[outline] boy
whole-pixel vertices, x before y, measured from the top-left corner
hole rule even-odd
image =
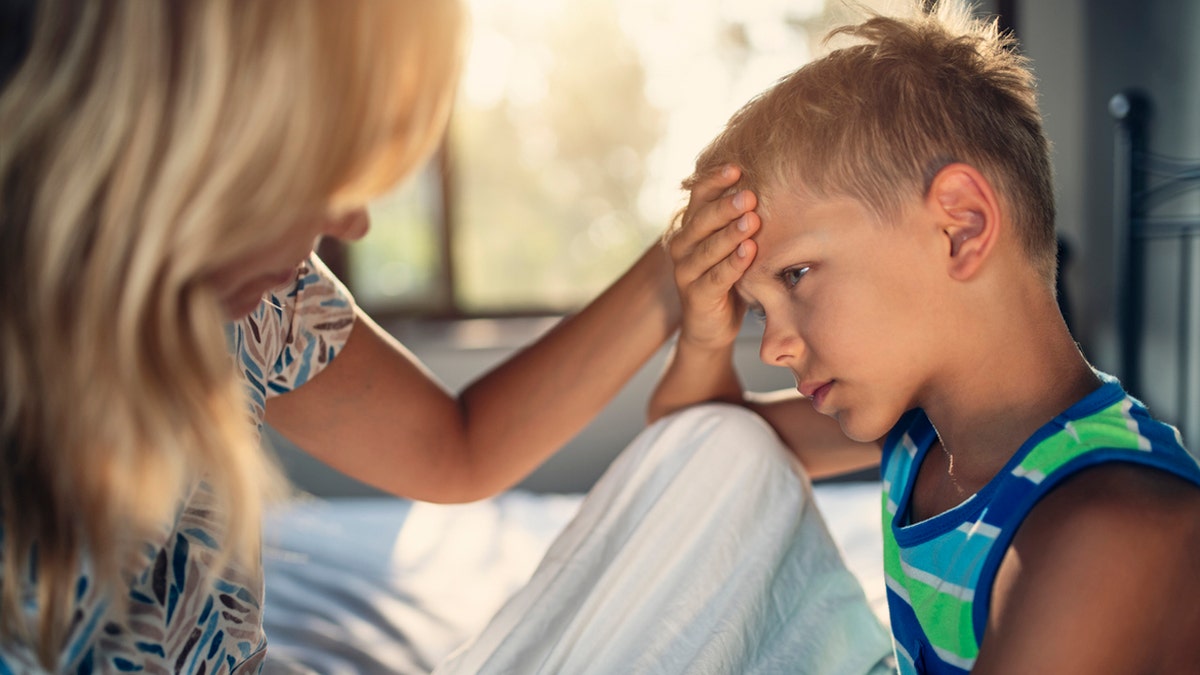
[[[699,158],[689,187],[723,169],[732,186],[717,206],[706,206],[712,185],[694,190],[692,208],[669,241],[685,312],[677,347],[650,405],[652,419],[702,400],[742,402],[768,420],[814,477],[882,462],[886,582],[896,656],[901,672],[1059,673],[1196,672],[1200,650],[1200,470],[1173,428],[1156,421],[1111,378],[1094,370],[1080,353],[1055,303],[1054,209],[1048,141],[1043,134],[1032,74],[993,26],[972,20],[964,8],[943,4],[935,14],[904,20],[877,17],[837,32],[863,43],[838,50],[785,78],[744,107]],[[746,307],[764,319],[761,358],[794,371],[799,396],[744,396],[731,363],[732,345]]]

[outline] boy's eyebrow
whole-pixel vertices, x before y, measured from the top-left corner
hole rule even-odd
[[[775,271],[773,268],[773,261],[765,259],[761,256],[761,249],[759,254],[747,269],[743,273],[741,277],[733,286],[741,293],[740,286],[748,279],[755,280],[761,279],[765,280],[775,277]]]

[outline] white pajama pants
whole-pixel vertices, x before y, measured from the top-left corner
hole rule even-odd
[[[810,482],[767,424],[748,410],[728,405],[705,405],[683,411],[648,427],[614,463],[585,500],[578,514],[551,546],[529,583],[506,603],[483,631],[436,668],[435,675],[484,674],[793,673],[890,673],[891,639],[870,609],[860,585],[846,567],[813,502]]]

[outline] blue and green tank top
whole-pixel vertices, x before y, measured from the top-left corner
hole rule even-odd
[[[922,410],[907,412],[886,439],[883,452],[883,508],[884,562],[890,618],[900,673],[968,673],[974,664],[986,628],[993,582],[1001,561],[1018,527],[1037,502],[1066,478],[1086,468],[1107,462],[1130,462],[1164,470],[1200,485],[1200,464],[1185,449],[1177,429],[1152,418],[1142,403],[1127,395],[1115,379],[1101,373],[1102,386],[1052,420],[1027,440],[993,480],[957,507],[918,523],[909,523],[911,497],[919,467],[936,438],[936,431]]]

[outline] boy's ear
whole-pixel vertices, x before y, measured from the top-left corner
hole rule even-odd
[[[965,164],[955,163],[940,169],[933,179],[926,200],[927,206],[936,215],[937,225],[946,241],[950,274],[954,279],[964,280],[973,276],[990,254],[997,240],[1000,223],[1000,210],[996,195],[990,184],[977,169]]]

